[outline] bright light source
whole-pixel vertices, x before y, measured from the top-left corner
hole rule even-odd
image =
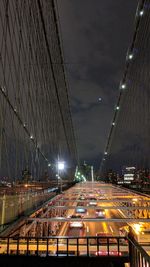
[[[106,151],[103,153],[106,155],[109,153]]]
[[[52,165],[49,163],[48,166],[49,167]]]
[[[30,139],[34,139],[32,134],[30,137]]]
[[[143,16],[144,12],[142,9],[139,14],[141,15],[139,16]]]
[[[58,170],[64,170],[65,165],[64,162],[58,162]]]
[[[133,227],[136,232],[139,233],[141,229],[141,225],[139,224],[134,224]]]
[[[139,199],[135,198],[131,200],[134,202],[137,202],[138,200]]]
[[[121,86],[122,89],[125,89],[126,87],[125,83],[124,85],[123,83]]]
[[[88,211],[84,208],[76,208],[76,213],[86,213]]]
[[[84,226],[83,222],[79,222],[75,221],[76,222],[70,222],[69,226],[72,228],[82,228]]]
[[[119,106],[118,107],[117,105],[116,110],[119,110]]]
[[[89,204],[91,206],[97,206],[97,202],[93,201],[90,201]]]
[[[133,58],[133,54],[129,54],[129,59],[132,59]]]
[[[102,99],[100,96],[98,100],[101,101]]]
[[[23,125],[25,129],[26,125],[26,124],[24,123]]]
[[[115,126],[115,122],[113,122],[112,125]]]

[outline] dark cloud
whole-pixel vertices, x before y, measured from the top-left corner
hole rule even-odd
[[[130,43],[133,31],[133,23],[137,4],[137,0],[109,0],[105,1],[93,0],[57,0],[60,20],[66,65],[67,75],[69,82],[73,120],[77,137],[77,143],[80,158],[90,161],[99,162],[104,149],[118,93],[118,88],[124,68],[126,53]],[[101,97],[102,101],[97,100]]]

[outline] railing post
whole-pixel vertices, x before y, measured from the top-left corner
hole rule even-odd
[[[26,255],[28,255],[29,249],[29,238],[27,236],[27,251]]]
[[[130,238],[132,241],[133,234],[132,233],[132,229],[130,225],[129,227],[129,231],[128,235],[129,239],[128,243],[129,249],[129,257],[130,267],[134,267],[133,257],[134,259],[133,254],[134,254],[133,251],[133,246],[131,242],[130,243]]]
[[[118,255],[119,257],[120,249],[120,244],[119,243],[120,239],[118,237],[117,239],[117,243]]]
[[[128,242],[129,246],[129,257],[130,267],[133,267],[133,258],[132,260],[133,254],[133,250],[131,242],[130,241]]]
[[[19,253],[19,236],[17,239],[17,256]]]
[[[39,254],[39,239],[37,237],[37,257]]]
[[[141,267],[141,254],[138,250],[138,266]]]
[[[68,247],[69,249],[68,242],[69,240],[67,236],[67,257],[68,255]]]
[[[77,256],[79,256],[79,239],[77,237]]]
[[[99,245],[98,238],[96,236],[97,249],[97,256],[99,256]]]
[[[87,236],[87,256],[89,256],[89,238]]]
[[[107,236],[107,247],[108,257],[109,255],[109,238]]]
[[[59,250],[58,252],[59,249],[58,243],[59,239],[57,237],[57,257],[59,253]]]
[[[8,236],[7,243],[7,256],[9,253],[9,238]]]
[[[48,236],[46,242],[47,240],[46,244],[47,242],[47,249],[46,256],[48,256],[48,251],[49,241]]]

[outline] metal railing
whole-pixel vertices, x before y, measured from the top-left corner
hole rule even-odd
[[[45,237],[41,238],[25,237],[0,237],[0,254],[12,255],[21,255],[50,256],[90,256],[94,257],[99,256],[106,256],[110,257],[111,256],[115,257],[115,256],[119,257],[123,256],[128,257],[129,253],[129,249],[128,242],[126,237],[114,236],[99,236],[95,237],[91,236],[89,237]]]
[[[124,262],[130,262],[130,267],[150,267],[150,257],[146,251],[138,243],[130,233],[127,237],[123,236],[99,236],[77,237],[45,237],[41,238],[37,237],[0,237],[0,254],[7,255],[22,255],[29,256],[29,255],[45,257],[49,256],[64,257],[74,256],[97,257],[116,257],[124,259]]]
[[[133,267],[150,267],[150,258],[149,254],[145,251],[141,245],[136,241],[132,235],[133,234],[129,234],[128,236],[129,248],[129,256],[130,266]],[[150,249],[150,246],[149,247]]]

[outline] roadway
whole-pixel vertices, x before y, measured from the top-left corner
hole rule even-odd
[[[66,223],[66,227],[65,227],[64,231],[60,231],[59,235],[66,236],[95,236],[97,232],[98,233],[109,233],[113,235],[119,235],[119,229],[127,224],[119,222],[118,224],[112,222],[106,223],[108,222],[84,222],[84,228],[82,229],[72,229],[69,227],[69,223]],[[118,210],[111,210],[105,209],[105,218],[123,218]],[[84,218],[96,218],[95,210],[94,208],[89,210],[88,210],[86,214],[85,213]],[[102,207],[104,204],[104,202],[102,206],[102,203],[101,205],[97,204],[97,207],[103,208]]]
[[[136,205],[142,201],[144,201],[143,203],[150,203],[150,198],[133,192],[128,190],[113,186],[109,184],[85,182],[77,184],[71,188],[53,198],[44,205],[38,210],[25,219],[20,225],[16,225],[8,235],[13,237],[22,236],[38,237],[40,238],[49,236],[70,237],[85,237],[96,236],[97,232],[101,235],[118,236],[120,235],[120,228],[127,226],[125,219],[129,216],[129,212],[128,208]],[[82,218],[72,218],[72,215],[80,215],[75,210],[80,207],[86,210],[82,214],[81,212]],[[70,227],[70,222],[83,222],[83,228],[75,227]],[[105,213],[103,217],[97,218],[96,209],[101,209]],[[107,222],[107,219],[117,219],[117,222]],[[121,249],[126,251],[126,246],[122,245]],[[79,242],[84,243],[84,239]],[[120,221],[124,218],[124,222]],[[94,201],[94,204],[89,203]],[[56,247],[51,250],[56,250]],[[112,250],[115,249],[113,245]],[[91,248],[95,250],[95,247]]]
[[[23,232],[30,236],[49,236],[53,235],[62,236],[94,236],[98,233],[105,233],[113,235],[119,235],[120,233],[119,229],[122,227],[127,225],[126,221],[122,222],[119,219],[125,218],[129,218],[129,211],[127,206],[130,206],[130,208],[134,208],[135,202],[137,203],[143,199],[143,201],[150,201],[150,197],[141,196],[141,195],[128,190],[113,186],[109,184],[87,182],[85,183],[79,183],[67,190],[62,194],[58,195],[51,200],[46,204],[38,211],[29,216],[30,221],[32,217],[33,222],[30,222],[30,228],[29,226],[29,222],[23,226],[16,234],[22,235]],[[96,222],[94,221],[90,222],[84,220],[82,229],[80,228],[70,228],[70,222],[63,222],[58,221],[57,217],[64,219],[67,218],[67,219],[76,214],[76,207],[83,207],[87,210],[84,214],[80,214],[84,217],[77,220],[80,221],[90,218],[91,220],[96,219],[96,208],[103,209],[105,213],[105,217],[97,218]],[[44,221],[42,221],[37,226],[33,221],[39,218]],[[119,222],[107,222],[106,219],[118,219],[118,221]],[[90,202],[94,199],[95,205],[90,206]],[[50,230],[43,230],[46,226],[46,220],[47,222],[47,226]],[[56,222],[48,222],[48,220],[52,219]],[[130,212],[133,218],[133,215],[130,210]],[[24,231],[21,230],[24,226]]]
[[[87,200],[89,197],[94,198],[98,201],[96,207],[103,208],[107,204],[101,200],[110,200],[107,206],[111,206],[115,209],[105,209],[105,218],[122,218],[126,215],[120,210],[114,208],[118,205],[115,202],[111,203],[112,197],[118,198],[129,198],[133,199],[139,197],[139,195],[134,193],[128,192],[124,192],[124,190],[119,188],[119,189],[112,186],[107,186],[96,183],[95,184],[89,183],[81,183],[83,184],[78,184],[72,189],[68,190],[63,198],[67,200],[68,198],[68,205],[72,205],[76,207],[82,205],[85,207],[89,204],[83,200],[80,203],[79,201],[82,196]],[[109,222],[110,223],[104,222],[84,222],[84,228],[82,229],[70,228],[68,222],[64,223],[59,232],[58,235],[63,236],[94,236],[98,233],[107,233],[113,235],[119,235],[120,233],[119,229],[122,227],[127,225],[127,223],[117,222],[119,223]],[[88,209],[86,215],[85,213],[84,218],[96,218],[94,205],[92,209]],[[75,214],[75,210],[69,210],[66,215],[67,218],[71,214]],[[98,202],[99,198],[100,202]],[[73,198],[73,203],[72,201]]]

